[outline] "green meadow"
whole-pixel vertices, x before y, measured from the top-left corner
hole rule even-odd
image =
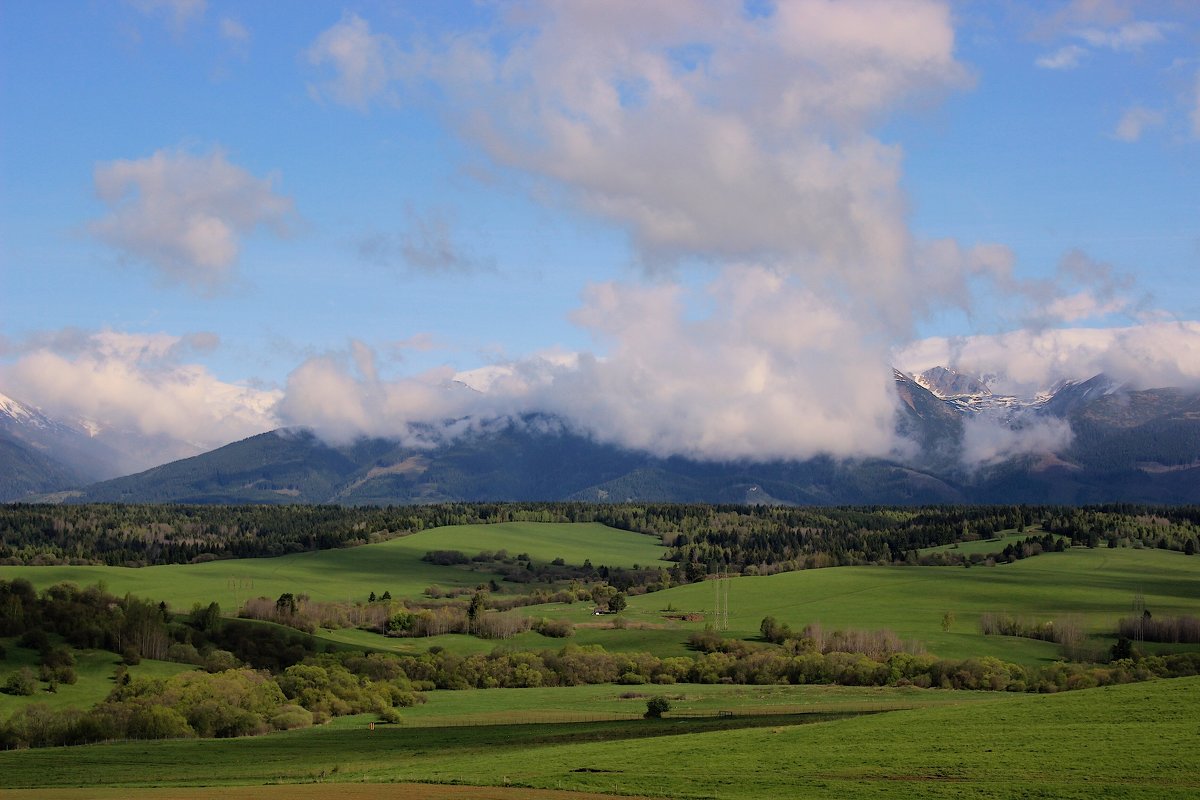
[[[1134,595],[1141,595],[1154,615],[1200,614],[1200,559],[1168,551],[1154,550],[1076,548],[991,567],[924,567],[868,566],[809,570],[762,577],[741,577],[728,580],[728,636],[757,638],[761,619],[770,615],[798,630],[809,623],[820,623],[826,632],[839,628],[890,629],[902,638],[920,641],[930,653],[951,658],[989,655],[1028,665],[1057,659],[1058,645],[1029,639],[981,635],[978,620],[983,613],[1005,612],[1045,620],[1075,616],[1101,647],[1111,645],[1118,618],[1132,614]],[[630,598],[624,630],[584,629],[577,631],[575,642],[602,643],[613,649],[638,649],[633,645],[648,644],[655,651],[680,652],[688,633],[704,627],[705,622],[683,623],[667,619],[672,613],[695,612],[708,620],[717,603],[717,582],[706,581]],[[527,613],[570,619],[586,625],[592,619],[590,606],[580,604],[533,606]],[[946,612],[954,614],[948,631],[942,629]],[[612,625],[608,616],[593,624]]]
[[[728,579],[728,636],[755,639],[763,617],[772,616],[798,630],[814,622],[826,629],[888,629],[937,655],[950,658],[990,655],[1022,664],[1046,663],[1060,657],[1058,645],[1030,639],[981,635],[980,615],[1003,612],[1040,620],[1076,618],[1101,650],[1111,645],[1117,620],[1132,613],[1134,597],[1140,595],[1154,615],[1200,614],[1200,558],[1157,549],[1075,548],[990,567],[854,566]],[[317,600],[363,601],[370,592],[390,591],[395,598],[420,596],[428,585],[473,587],[494,574],[420,561],[429,549],[457,549],[471,556],[483,550],[527,553],[535,559],[624,566],[657,564],[664,551],[652,537],[595,524],[508,523],[438,528],[379,544],[279,557],[139,568],[99,567],[0,567],[0,578],[25,577],[41,588],[64,580],[84,586],[102,581],[110,592],[166,601],[178,611],[215,600],[229,613],[247,598],[302,592]],[[666,656],[688,654],[687,637],[712,621],[717,601],[717,582],[705,581],[629,598],[629,608],[618,617],[593,615],[592,603],[550,604],[520,608],[517,613],[572,621],[577,627],[571,643],[602,645],[611,650],[647,651]],[[456,634],[423,639],[393,639],[358,630],[320,631],[319,638],[336,646],[409,653],[439,646],[463,653],[486,652],[499,645],[515,649],[559,648],[565,642],[529,632],[499,643]],[[673,618],[688,612],[700,616],[697,622]],[[948,630],[942,630],[947,613],[953,615]],[[505,584],[507,591],[521,591],[523,587]]]
[[[945,552],[963,555],[979,554],[983,555],[1000,554],[1008,544],[1016,546],[1031,536],[1040,537],[1046,534],[1040,526],[1031,526],[1024,532],[1019,532],[1015,529],[1001,532],[996,537],[959,542],[920,549],[918,553],[923,554],[938,552]],[[1054,538],[1065,538],[1058,536]],[[1069,540],[1065,543],[1070,544]]]
[[[104,700],[114,686],[114,675],[121,662],[120,657],[108,651],[73,649],[77,681],[73,684],[60,683],[55,692],[46,691],[47,684],[39,682],[35,695],[17,696],[0,693],[0,719],[5,718],[20,708],[31,703],[44,703],[53,709],[74,708],[88,708]],[[0,645],[6,649],[6,657],[0,661],[0,686],[13,674],[25,666],[38,673],[39,656],[38,651],[18,646],[16,638],[0,638]],[[165,677],[193,669],[191,665],[143,659],[139,664],[127,667],[131,677]]]
[[[1200,614],[1200,559],[1158,550],[1117,550],[1077,548],[1061,553],[1050,553],[997,567],[848,567],[785,573],[768,577],[745,577],[729,581],[729,627],[731,635],[754,636],[763,617],[770,615],[795,627],[819,621],[827,630],[840,627],[893,629],[900,637],[920,640],[932,652],[949,658],[988,654],[1016,661],[1054,657],[1054,644],[980,634],[978,619],[985,612],[1004,612],[1046,619],[1077,615],[1092,634],[1113,632],[1118,618],[1131,614],[1134,596],[1140,594],[1155,615]],[[632,599],[630,605],[640,613],[656,611],[665,600],[680,609],[712,609],[716,601],[712,585],[695,584]],[[946,611],[955,616],[948,632],[941,629]]]
[[[413,782],[558,789],[669,798],[942,798],[1178,798],[1200,796],[1200,752],[1195,747],[1200,678],[1184,678],[1042,696],[928,691],[923,694],[952,698],[952,703],[913,703],[911,709],[861,714],[819,713],[757,716],[747,710],[730,718],[668,714],[664,719],[427,726],[419,723],[368,727],[364,718],[345,718],[323,727],[246,739],[137,742],[0,753],[0,785],[10,789],[45,787],[123,787],[122,796],[138,798],[137,787],[179,787],[172,797],[193,797],[186,787],[321,783],[320,797],[363,796],[359,787],[370,784],[376,797],[421,797]],[[469,698],[501,698],[495,691],[459,692]],[[541,706],[540,690],[513,690],[531,695],[527,706]],[[818,699],[824,690],[811,689],[792,698]],[[744,702],[727,695],[716,700],[729,705]],[[614,687],[587,687],[590,692],[614,692]],[[614,699],[592,698],[609,708]]]
[[[591,523],[568,524],[517,522],[488,525],[464,525],[431,529],[381,543],[334,550],[298,553],[281,557],[214,561],[200,564],[154,566],[138,568],[91,566],[0,567],[0,579],[26,578],[41,588],[65,581],[88,586],[102,581],[110,592],[167,601],[174,608],[187,610],[192,604],[216,601],[225,609],[234,609],[247,599],[259,596],[276,597],[285,592],[305,594],[317,601],[365,601],[369,594],[389,591],[393,597],[418,597],[431,583],[444,587],[473,587],[496,576],[484,567],[480,572],[422,562],[421,557],[431,550],[458,550],[471,557],[482,551],[507,550],[510,556],[525,553],[540,563],[559,558],[570,564],[582,564],[589,558],[594,565],[625,566],[656,564],[666,551],[654,537]]]

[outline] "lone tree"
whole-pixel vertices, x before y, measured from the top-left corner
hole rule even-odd
[[[655,718],[661,718],[664,713],[670,711],[671,707],[671,703],[667,698],[660,696],[649,698],[646,705],[647,709],[643,717],[648,719]]]
[[[617,592],[608,600],[608,607],[610,611],[618,613],[626,609],[627,607],[627,599],[625,594],[621,592]]]

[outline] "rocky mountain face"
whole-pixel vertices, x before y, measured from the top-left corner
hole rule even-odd
[[[994,394],[982,379],[939,368],[916,376],[896,372],[897,430],[906,444],[890,458],[840,460],[823,456],[799,462],[703,462],[680,458],[661,458],[594,441],[552,418],[536,415],[500,422],[436,447],[413,447],[385,439],[361,439],[349,445],[332,445],[304,430],[276,430],[140,473],[88,485],[65,494],[68,502],[296,503],[394,504],[465,500],[548,500],[814,504],[1200,502],[1200,393],[1174,389],[1133,390],[1100,375],[1086,381],[1068,382],[1030,399]],[[21,466],[23,456],[0,449],[0,464],[17,464],[16,473],[42,476],[6,489],[10,500],[88,483],[67,473]],[[1010,437],[1022,447],[979,449],[979,437]],[[35,449],[34,457],[54,452]]]

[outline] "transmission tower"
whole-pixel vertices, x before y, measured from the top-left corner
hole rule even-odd
[[[713,620],[715,630],[728,630],[729,618],[729,574],[722,572],[715,575],[714,580],[715,602]]]
[[[1135,640],[1139,642],[1143,641],[1143,628],[1146,609],[1146,604],[1144,595],[1139,591],[1133,598],[1133,604]]]

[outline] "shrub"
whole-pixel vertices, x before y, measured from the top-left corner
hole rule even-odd
[[[48,635],[45,631],[40,628],[34,628],[25,632],[18,641],[19,646],[29,649],[44,651],[50,649],[50,643]]]
[[[35,693],[37,686],[36,678],[32,670],[27,667],[25,667],[10,676],[0,690],[7,694],[21,696],[29,696]]]
[[[671,702],[665,697],[658,696],[650,698],[647,702],[644,717],[648,719],[653,718],[661,718],[663,714],[671,710]]]
[[[574,635],[574,624],[567,620],[554,620],[543,618],[534,626],[534,630],[541,635],[551,638],[567,638]]]
[[[378,715],[379,721],[392,724],[398,724],[403,720],[400,713],[395,707],[386,707],[379,710]]]
[[[290,730],[310,727],[313,723],[313,713],[297,705],[288,704],[280,707],[271,717],[269,721],[271,726],[277,730]]]

